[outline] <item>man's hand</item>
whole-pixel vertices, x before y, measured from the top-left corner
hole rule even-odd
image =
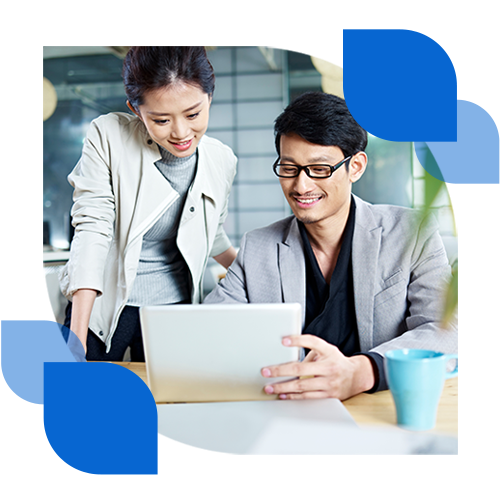
[[[302,335],[285,337],[282,342],[286,346],[298,346],[311,350],[302,362],[292,362],[268,367],[261,370],[261,374],[265,377],[306,377],[265,386],[265,393],[270,394],[278,394],[280,399],[302,399],[335,398],[343,400],[371,389],[375,382],[375,378],[372,365],[367,356],[361,355],[350,357],[344,356],[337,347],[313,335],[306,334]]]

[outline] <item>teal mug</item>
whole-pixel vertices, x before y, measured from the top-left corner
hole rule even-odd
[[[443,390],[445,380],[458,375],[458,354],[446,354],[429,350],[412,349],[391,350],[384,353],[387,382],[396,407],[398,425],[407,429],[421,431],[431,429],[435,427],[438,404]],[[453,371],[448,372],[446,366],[449,359],[457,359],[456,365]]]

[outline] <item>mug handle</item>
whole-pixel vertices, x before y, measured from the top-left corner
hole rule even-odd
[[[455,377],[458,375],[458,354],[445,354],[446,362],[451,359],[456,359],[457,361],[456,365],[453,371],[447,372],[446,371],[445,378],[447,379]]]

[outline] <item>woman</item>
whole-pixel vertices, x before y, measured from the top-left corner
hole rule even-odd
[[[236,169],[236,158],[230,148],[204,135],[207,129],[215,77],[203,47],[132,47],[124,60],[123,75],[128,106],[133,114],[111,113],[93,121],[88,132],[80,161],[67,179],[74,188],[72,220],[75,231],[69,260],[61,276],[61,289],[69,301],[65,324],[77,335],[86,350],[88,360],[122,360],[125,350],[130,346],[133,361],[144,361],[144,356],[138,311],[140,306],[197,302],[201,299],[203,275],[209,256],[227,268],[237,256],[222,227],[227,214],[228,197]]]

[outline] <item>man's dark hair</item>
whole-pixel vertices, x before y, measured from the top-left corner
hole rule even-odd
[[[275,144],[278,155],[280,155],[280,136],[294,133],[311,143],[327,146],[336,146],[341,149],[345,157],[351,156],[358,152],[365,150],[367,143],[367,133],[354,119],[348,109],[344,99],[334,95],[321,92],[308,92],[299,96],[291,103],[287,107],[275,121]]]

